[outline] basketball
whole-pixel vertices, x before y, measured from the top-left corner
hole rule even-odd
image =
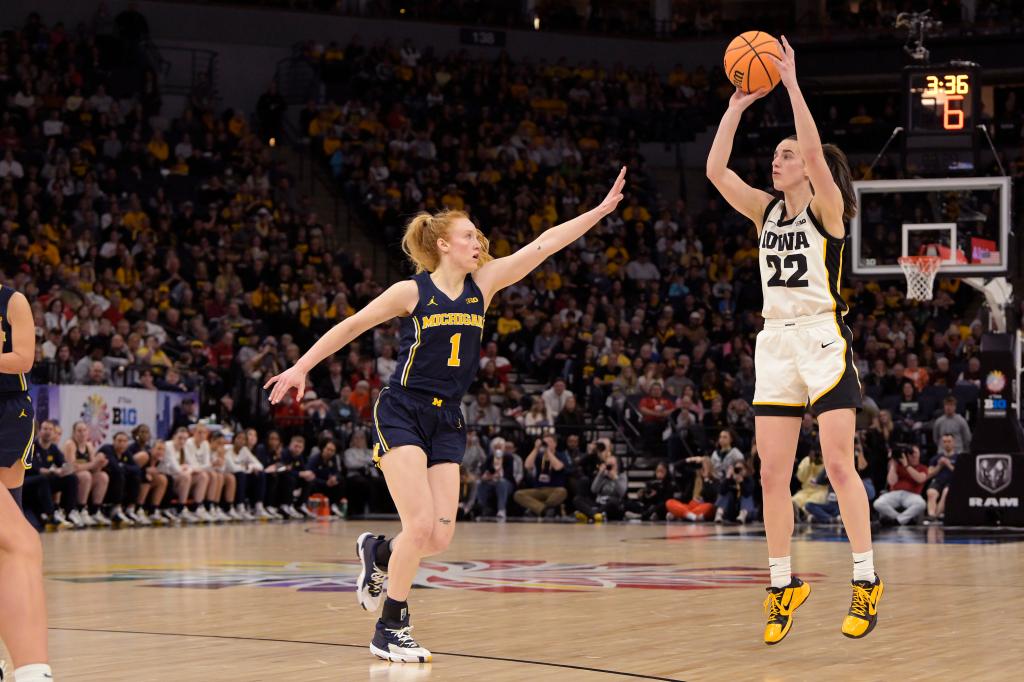
[[[771,90],[780,82],[779,75],[773,62],[764,55],[770,55],[781,58],[779,42],[773,35],[759,31],[747,31],[733,39],[726,49],[723,62],[726,75],[736,87],[748,93],[764,88]]]

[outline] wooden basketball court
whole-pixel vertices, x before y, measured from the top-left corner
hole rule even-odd
[[[353,540],[365,529],[394,534],[397,523],[351,521],[72,532],[44,535],[53,668],[59,681],[456,680],[688,680],[1003,680],[1015,676],[1024,646],[1024,530],[899,529],[878,534],[874,560],[887,584],[877,629],[864,641],[847,640],[838,629],[849,603],[850,552],[839,529],[799,528],[793,546],[794,570],[812,584],[813,594],[795,617],[794,631],[776,648],[760,642],[764,619],[761,607],[768,575],[761,527],[664,524],[584,525],[548,523],[462,523],[450,552],[424,565],[410,601],[416,637],[435,653],[432,665],[413,666],[380,662],[367,652],[375,617],[360,610],[352,593],[356,572]]]

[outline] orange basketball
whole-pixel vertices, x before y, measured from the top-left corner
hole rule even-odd
[[[781,81],[774,63],[763,55],[772,55],[781,58],[779,43],[775,37],[767,33],[759,31],[747,31],[733,39],[729,44],[724,56],[724,66],[726,75],[736,87],[748,93],[764,88],[771,90]]]

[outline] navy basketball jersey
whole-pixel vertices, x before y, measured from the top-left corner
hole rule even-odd
[[[399,386],[449,401],[461,400],[476,376],[480,361],[480,352],[485,313],[483,295],[470,274],[466,275],[463,292],[453,301],[433,283],[427,271],[413,276],[419,290],[419,301],[409,317],[400,318],[400,347],[396,370],[389,383],[390,386]]]
[[[8,316],[9,301],[16,291],[12,288],[0,284],[0,343],[3,353],[13,352],[13,341],[12,328]],[[27,392],[27,381],[24,374],[14,374],[0,373],[0,393]]]

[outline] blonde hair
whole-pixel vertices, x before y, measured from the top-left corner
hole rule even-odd
[[[407,225],[401,244],[403,250],[415,267],[416,273],[435,271],[440,264],[441,254],[437,246],[437,240],[447,236],[449,228],[456,219],[470,219],[466,211],[446,209],[434,215],[426,212],[422,212],[413,217]],[[489,239],[477,228],[476,236],[481,248],[478,264],[483,265],[493,259],[489,252]]]

